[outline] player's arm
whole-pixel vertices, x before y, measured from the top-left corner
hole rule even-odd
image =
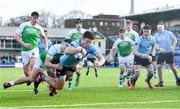
[[[113,58],[116,48],[111,48],[110,50],[109,61],[112,62],[113,60]]]
[[[58,64],[53,64],[51,63],[52,59],[47,57],[46,56],[45,63],[46,68],[47,67],[51,67],[59,70],[62,69],[62,66]]]
[[[43,41],[45,45],[45,50],[48,50],[48,43],[47,36],[46,35],[41,33],[41,36]]]
[[[113,60],[113,56],[114,58],[115,53],[119,40],[116,40],[111,49],[110,48],[110,52],[109,61],[112,62]]]
[[[96,57],[97,57],[97,61],[96,59],[93,64],[96,66],[101,66],[105,63],[105,59],[103,55],[100,53],[98,53]]]
[[[23,45],[24,43],[20,37],[20,34],[16,33],[14,39],[15,37],[15,39],[19,44]]]
[[[159,52],[160,53],[164,53],[165,51],[166,50],[162,48],[161,49],[157,43],[155,46],[155,50]]]
[[[172,38],[172,48],[171,52],[175,53],[173,52],[175,52],[175,48],[177,44],[177,39],[173,33]]]
[[[56,64],[53,64],[52,61],[54,56],[57,52],[56,45],[54,45],[50,47],[46,56],[45,61],[44,63],[46,67],[52,67],[58,69],[60,68],[60,65]],[[58,47],[58,49],[59,49],[59,48]]]
[[[32,48],[32,45],[28,43],[23,42],[23,40],[21,38],[21,34],[23,30],[24,26],[24,24],[21,24],[18,28],[14,37],[17,42],[23,46],[27,48]]]
[[[80,47],[76,47],[70,46],[66,48],[64,52],[64,54],[69,55],[75,54],[79,52],[83,52],[83,49],[85,48]]]

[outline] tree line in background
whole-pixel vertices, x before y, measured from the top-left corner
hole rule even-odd
[[[39,12],[40,16],[39,21],[40,25],[46,28],[47,27],[56,28],[60,28],[64,26],[64,23],[66,19],[73,19],[78,18],[87,19],[91,19],[92,17],[93,16],[89,14],[85,14],[84,12],[76,10],[71,11],[68,13],[64,15],[60,16],[55,15],[49,12],[42,10],[40,11]],[[11,18],[3,24],[3,19],[1,15],[0,17],[0,26],[18,26],[22,23],[30,20],[30,18],[29,14],[26,14],[21,16],[15,17],[13,17]]]

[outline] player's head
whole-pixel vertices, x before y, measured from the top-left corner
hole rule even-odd
[[[38,22],[39,14],[39,13],[35,11],[31,13],[31,21],[32,25],[34,25]]]
[[[89,46],[95,38],[95,36],[93,32],[87,31],[83,34],[82,42],[81,42],[83,47],[85,47],[85,48]]]
[[[76,26],[76,27],[79,31],[82,27],[82,20],[79,18],[77,18],[75,22]]]
[[[160,32],[164,32],[164,25],[162,24],[158,24],[157,27],[157,31]]]
[[[147,26],[146,24],[143,28],[143,32],[144,36],[150,36],[152,28],[151,26],[147,24]]]
[[[63,41],[66,46],[67,46],[71,43],[71,39],[64,39],[64,41]]]
[[[67,47],[68,47],[71,42],[71,40],[70,39],[66,39],[62,41],[60,49],[62,49],[60,50],[64,52],[66,48]]]
[[[120,38],[124,38],[125,34],[125,29],[124,28],[120,28],[119,32],[119,36]]]
[[[131,31],[132,30],[133,22],[130,20],[126,20],[126,29],[127,31]]]

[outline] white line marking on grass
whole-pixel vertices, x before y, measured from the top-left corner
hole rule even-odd
[[[0,92],[4,93],[5,92],[32,92],[34,90],[3,90],[5,91],[0,91]]]
[[[31,91],[32,93],[32,90],[3,90],[5,91],[0,91],[0,92],[4,93],[2,92],[30,92]]]
[[[50,108],[65,107],[69,107],[84,106],[96,106],[100,105],[98,106],[103,105],[110,105],[125,104],[150,104],[165,103],[176,103],[174,102],[179,103],[180,103],[180,100],[163,100],[161,101],[148,101],[144,102],[146,101],[142,102],[120,102],[106,103],[95,103],[81,104],[69,104],[55,105],[48,105],[34,106],[24,106],[10,107],[8,108]],[[6,108],[4,107],[0,107],[1,108]],[[127,108],[125,109],[129,109],[131,108]]]

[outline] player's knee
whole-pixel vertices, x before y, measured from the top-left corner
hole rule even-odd
[[[136,66],[134,69],[135,72],[140,72],[140,67]]]
[[[59,86],[55,88],[58,90],[62,90],[64,88],[61,86]]]
[[[80,76],[82,74],[80,72],[76,72],[77,76]]]
[[[134,71],[133,67],[127,69],[128,75],[132,74]]]
[[[29,82],[34,82],[36,80],[34,78],[30,77],[29,80]]]
[[[153,75],[153,67],[147,67],[147,69],[148,73],[152,73]]]
[[[160,64],[157,65],[158,69],[162,69],[162,65]]]

